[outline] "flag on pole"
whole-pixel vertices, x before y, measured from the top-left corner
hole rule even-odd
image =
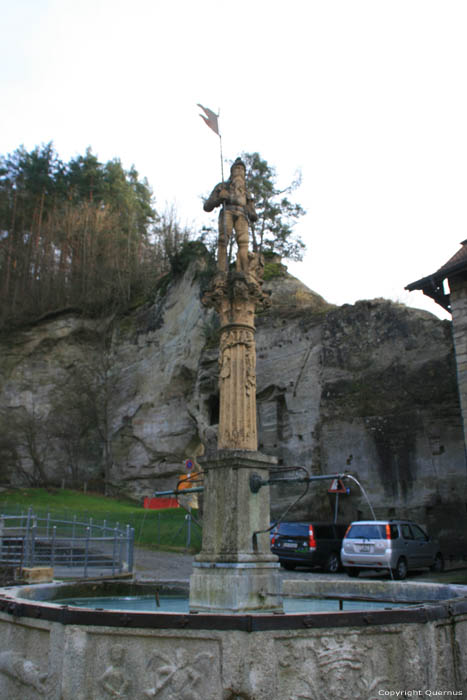
[[[218,121],[218,115],[211,110],[202,106],[199,102],[197,106],[201,108],[205,112],[205,116],[200,114],[199,116],[204,120],[208,127],[212,129],[220,137]]]

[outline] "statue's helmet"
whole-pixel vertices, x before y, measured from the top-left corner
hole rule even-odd
[[[235,169],[239,167],[243,167],[244,173],[246,173],[246,168],[245,164],[242,159],[239,156],[234,162],[231,167],[231,175],[233,175]]]

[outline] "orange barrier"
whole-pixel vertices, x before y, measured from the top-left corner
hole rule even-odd
[[[143,507],[147,509],[157,509],[178,508],[179,504],[176,498],[152,497],[145,497],[143,503]]]

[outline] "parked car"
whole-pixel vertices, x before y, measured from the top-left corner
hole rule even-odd
[[[326,572],[335,573],[341,568],[340,555],[341,544],[348,525],[344,524],[312,521],[314,522],[281,522],[272,530],[271,545],[271,551],[279,557],[280,564],[283,568],[292,570],[299,566],[304,567],[321,566]]]
[[[362,569],[386,569],[391,571],[394,578],[399,580],[404,579],[409,571],[428,567],[435,571],[442,571],[444,567],[444,560],[437,541],[428,536],[420,526],[411,521],[403,520],[380,520],[376,521],[358,521],[351,523],[342,542],[341,555],[341,561],[349,576],[357,576]]]

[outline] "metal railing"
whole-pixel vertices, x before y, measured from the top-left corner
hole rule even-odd
[[[91,518],[86,521],[78,519],[76,515],[70,520],[52,517],[50,513],[44,516],[37,515],[30,508],[27,513],[15,514],[0,514],[0,566],[24,567],[53,566],[56,577],[88,577],[96,575],[114,575],[133,571],[134,529],[128,525],[122,526],[118,523],[96,522]]]

